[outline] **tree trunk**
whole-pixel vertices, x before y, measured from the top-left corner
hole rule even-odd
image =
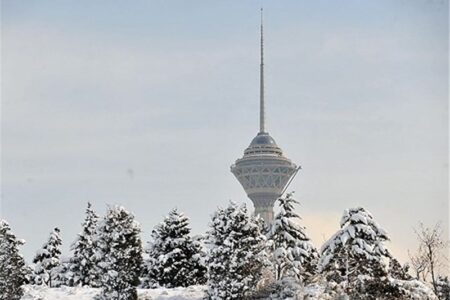
[[[437,283],[436,282],[435,278],[434,265],[433,250],[431,246],[432,245],[428,245],[428,253],[430,264],[430,271],[431,275],[432,283],[434,290],[435,294],[438,295]],[[438,297],[439,299],[439,296]]]

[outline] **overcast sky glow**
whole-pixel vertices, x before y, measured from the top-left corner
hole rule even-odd
[[[134,212],[144,231],[144,240],[148,240],[152,228],[175,205],[190,217],[195,234],[205,232],[212,211],[231,200],[251,204],[228,168],[243,152],[258,130],[259,1],[20,1],[2,0],[2,216],[10,222],[16,234],[28,241],[23,250],[28,260],[45,240],[53,227],[60,226],[66,250],[79,230],[87,200],[102,214],[108,204],[119,203]],[[355,206],[366,207],[389,233],[392,241],[388,246],[400,259],[406,260],[408,250],[416,247],[413,229],[420,220],[430,226],[440,219],[448,229],[448,1],[440,0],[356,1],[268,1],[264,3],[265,17],[267,128],[287,156],[303,168],[291,185],[301,203],[299,212],[317,247],[337,229],[343,209]]]

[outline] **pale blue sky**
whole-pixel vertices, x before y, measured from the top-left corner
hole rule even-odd
[[[3,1],[2,11],[2,216],[10,222],[17,234],[28,241],[23,250],[28,259],[38,249],[54,226],[60,226],[66,249],[80,228],[87,200],[102,214],[107,204],[119,203],[135,213],[143,228],[144,239],[148,240],[152,228],[174,206],[190,215],[195,234],[205,232],[212,211],[231,200],[251,204],[228,168],[240,156],[258,130],[258,85],[259,1]],[[267,127],[287,156],[304,167],[291,185],[302,205],[299,211],[317,247],[336,230],[343,210],[355,206],[365,206],[390,234],[392,241],[388,246],[403,260],[416,245],[412,228],[420,221],[430,225],[439,220],[448,223],[448,1],[265,1]]]

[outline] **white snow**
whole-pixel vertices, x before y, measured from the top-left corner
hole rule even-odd
[[[99,294],[100,289],[81,287],[71,287],[49,288],[44,286],[26,285],[24,287],[25,293],[21,300],[93,300]],[[138,289],[139,300],[203,300],[205,296],[206,286],[191,286],[186,288],[177,288],[169,289],[165,288],[149,289]],[[425,284],[416,280],[406,281],[390,279],[409,293],[408,299],[419,300],[437,300],[437,298],[433,293],[431,288]],[[304,299],[313,300],[325,300],[336,299],[327,293],[327,282],[320,283],[314,283],[307,286],[300,293]]]
[[[24,287],[25,293],[21,300],[93,300],[99,294],[100,289],[80,287],[72,287],[50,288],[44,286],[26,285]],[[205,296],[205,286],[191,286],[186,288],[179,288],[167,289],[163,288],[153,289],[138,289],[139,300],[202,300]]]
[[[49,288],[45,286],[30,285],[26,285],[24,288],[24,294],[20,300],[39,300],[43,299],[48,300],[93,300],[95,296],[99,293],[99,289],[87,288],[71,288],[67,287],[55,288]]]

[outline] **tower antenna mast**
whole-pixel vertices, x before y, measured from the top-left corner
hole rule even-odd
[[[261,58],[260,65],[260,133],[265,133],[265,111],[264,90],[264,46],[263,25],[263,8],[261,8],[261,24],[260,29],[261,33],[260,48],[260,60]]]

